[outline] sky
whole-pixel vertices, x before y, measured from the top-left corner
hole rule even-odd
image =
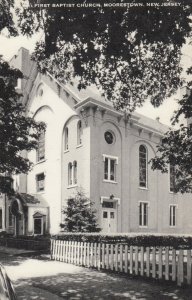
[[[20,47],[28,48],[30,52],[33,52],[35,45],[36,41],[40,40],[41,36],[40,34],[35,34],[32,38],[22,37],[24,36],[7,38],[5,34],[4,35],[0,34],[0,54],[2,54],[5,60],[9,60],[16,54]],[[163,104],[159,108],[155,108],[151,105],[149,101],[146,102],[142,108],[137,109],[137,113],[138,112],[144,115],[153,119],[160,118],[160,122],[169,126],[171,125],[170,120],[174,110],[177,108],[177,100],[180,96],[180,90],[170,98],[165,100]],[[182,65],[187,66],[192,63],[192,46],[184,46],[183,51],[184,54],[182,58]]]

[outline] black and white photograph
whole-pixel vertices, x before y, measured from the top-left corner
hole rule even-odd
[[[81,300],[123,299],[138,300],[192,300],[192,0],[105,0],[0,0],[0,300]]]

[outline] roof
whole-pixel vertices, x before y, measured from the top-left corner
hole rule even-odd
[[[167,132],[170,128],[170,127],[164,124],[159,121],[153,119],[145,116],[136,112],[134,112],[133,115],[138,117],[139,118],[138,123],[143,125],[148,128],[152,128],[157,131],[161,133],[163,133]]]
[[[60,82],[56,79],[50,74],[47,74],[52,77],[52,79],[64,89],[72,95],[77,101],[77,106],[80,105],[80,106],[85,104],[83,103],[88,103],[88,102],[90,98],[92,102],[96,101],[97,105],[103,105],[108,108],[109,111],[118,114],[123,114],[123,112],[117,111],[114,108],[112,102],[111,102],[107,100],[103,97],[101,92],[95,85],[91,85],[86,88],[79,91],[77,87],[78,85],[78,80],[76,77],[73,81],[73,84],[64,84]],[[135,111],[132,115],[131,119],[137,119],[137,123],[139,127],[148,129],[152,129],[157,132],[161,134],[166,133],[164,132],[168,131],[169,127],[156,120],[150,118],[136,112]],[[30,201],[29,197],[25,197],[26,199],[26,203],[34,204],[38,204],[32,201],[36,201],[39,196],[35,195],[35,199]],[[20,47],[18,54],[22,55],[21,54],[22,51],[28,51],[28,50],[22,47],[21,49]],[[36,71],[33,75],[33,76],[37,76],[37,75]],[[32,74],[28,75],[32,77]],[[30,54],[28,57],[30,58]],[[32,82],[30,79],[30,83]]]
[[[17,198],[21,201],[24,206],[28,206],[32,207],[30,206],[41,207],[49,207],[49,206],[45,199],[44,199],[42,195],[32,195],[24,193],[18,193],[11,197],[13,199]]]

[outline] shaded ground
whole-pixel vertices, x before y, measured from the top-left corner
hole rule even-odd
[[[33,299],[44,300],[77,299],[138,299],[143,300],[148,299],[152,300],[157,299],[167,299],[171,300],[174,299],[188,300],[192,299],[192,289],[188,288],[179,288],[175,286],[161,284],[157,282],[146,281],[139,279],[133,279],[117,274],[111,274],[75,266],[59,262],[49,260],[48,257],[42,256],[39,259],[34,257],[29,258],[9,255],[0,253],[0,261],[5,265],[7,272],[14,284],[18,298],[18,300],[29,300]]]

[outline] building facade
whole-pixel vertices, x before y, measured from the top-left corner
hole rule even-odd
[[[3,203],[7,203],[2,197],[2,224],[0,229],[9,231],[17,225],[19,234],[32,234],[57,233],[61,230],[60,225],[64,220],[63,209],[66,205],[67,199],[75,193],[77,188],[82,188],[88,198],[92,200],[97,211],[98,223],[104,232],[143,232],[176,233],[192,233],[192,194],[181,195],[173,193],[173,171],[170,166],[168,174],[162,174],[158,171],[152,171],[148,162],[155,155],[156,147],[168,128],[157,120],[153,120],[142,115],[135,113],[129,118],[121,112],[114,110],[111,104],[103,99],[90,88],[84,92],[79,92],[73,87],[62,85],[50,75],[43,75],[38,72],[34,63],[30,61],[29,52],[22,47],[16,56],[11,60],[11,64],[24,71],[25,79],[17,84],[23,95],[23,102],[26,107],[26,113],[38,121],[43,121],[46,125],[46,131],[41,134],[38,150],[25,154],[34,164],[32,171],[27,175],[21,175],[15,179],[14,184],[19,196],[8,201],[8,206],[15,205],[21,211],[19,223],[15,225],[12,217],[12,227],[4,221],[5,215],[11,220],[11,215],[5,214]]]

